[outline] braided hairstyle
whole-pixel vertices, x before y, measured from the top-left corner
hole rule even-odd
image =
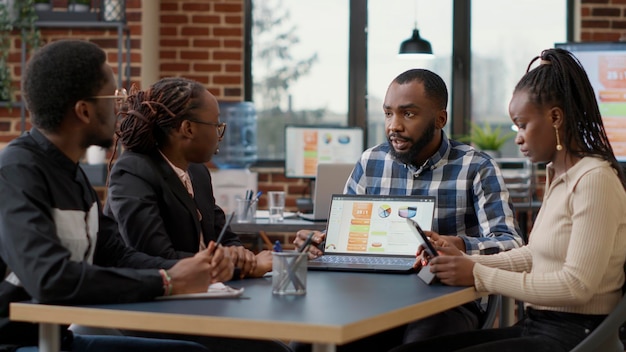
[[[514,92],[526,91],[531,102],[539,107],[558,107],[564,111],[564,146],[569,149],[568,151],[579,157],[590,156],[596,156],[608,161],[617,172],[622,184],[626,189],[626,182],[622,168],[616,159],[604,128],[597,101],[592,86],[584,69],[578,59],[569,51],[559,48],[542,50],[541,55],[532,59],[527,68],[527,72],[516,85]],[[531,70],[531,66],[539,59],[541,64],[537,67]]]
[[[171,77],[161,79],[144,92],[133,87],[128,98],[128,108],[120,114],[122,118],[116,136],[121,142],[125,149],[140,153],[148,153],[153,151],[167,143],[167,137],[171,131],[179,128],[183,120],[188,119],[191,111],[197,108],[200,104],[199,98],[206,89],[203,85],[195,81],[180,77]]]

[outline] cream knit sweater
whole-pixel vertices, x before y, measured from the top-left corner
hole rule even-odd
[[[476,289],[500,294],[520,300],[537,309],[586,314],[608,314],[621,298],[621,287],[624,281],[623,265],[626,258],[626,193],[614,171],[606,161],[592,157],[584,157],[563,175],[551,180],[551,167],[547,169],[548,175],[543,203],[533,227],[528,246],[493,255],[470,257],[477,262],[473,270]]]

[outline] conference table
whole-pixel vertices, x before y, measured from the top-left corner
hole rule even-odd
[[[28,303],[12,303],[10,307],[10,320],[40,323],[39,347],[41,352],[59,351],[59,325],[75,323],[88,326],[238,338],[291,340],[312,343],[314,352],[334,352],[337,346],[437,313],[484,296],[472,288],[425,284],[414,274],[357,273],[314,271],[308,270],[307,293],[301,296],[278,296],[271,293],[271,277],[267,277],[229,282],[230,287],[244,288],[244,294],[237,298],[160,300],[137,303],[69,306]]]

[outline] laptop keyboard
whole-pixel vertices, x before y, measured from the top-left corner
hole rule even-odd
[[[403,258],[385,257],[363,256],[347,256],[330,255],[326,256],[322,256],[314,261],[320,261],[325,263],[338,264],[366,264],[387,265],[391,265],[412,266],[415,261],[415,258]]]

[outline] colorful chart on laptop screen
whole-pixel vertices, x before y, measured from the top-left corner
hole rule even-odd
[[[391,207],[388,205],[384,204],[380,206],[378,210],[378,215],[382,218],[386,218],[390,216],[392,212]]]
[[[403,206],[405,207],[400,207],[398,211],[398,216],[404,218],[412,218],[416,216],[417,211],[417,207],[407,206]]]

